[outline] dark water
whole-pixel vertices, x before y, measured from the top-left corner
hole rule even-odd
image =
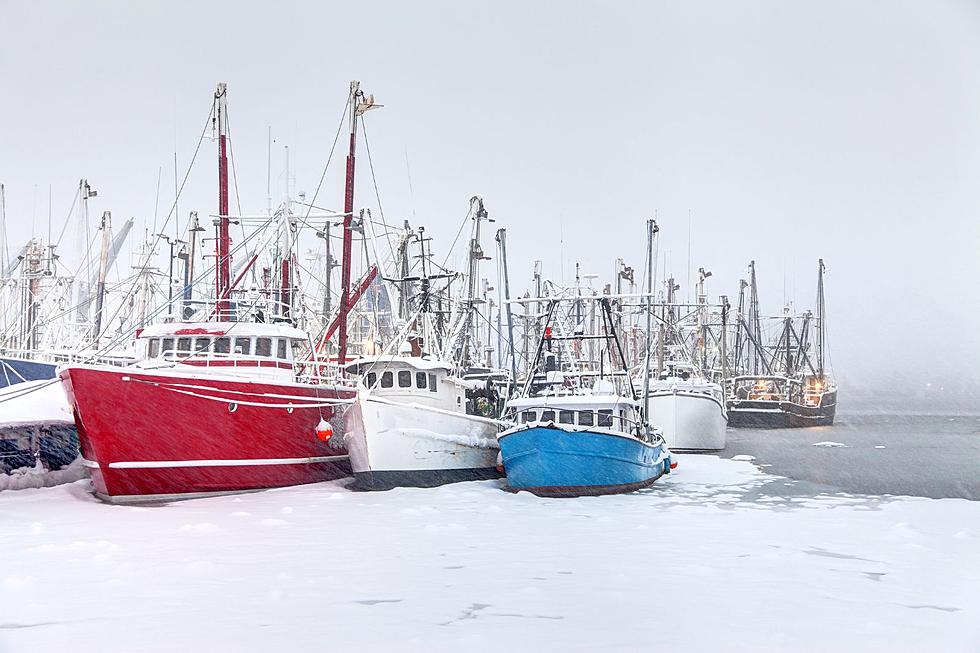
[[[804,482],[815,491],[918,496],[934,498],[963,498],[980,501],[980,414],[960,415],[885,414],[868,412],[840,412],[834,426],[799,429],[758,430],[752,429],[728,429],[727,446],[721,456],[750,455],[768,472]],[[842,443],[845,447],[812,446],[823,441]]]

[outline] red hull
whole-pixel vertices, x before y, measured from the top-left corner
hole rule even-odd
[[[345,403],[331,403],[356,396],[352,388],[257,381],[253,382],[204,375],[194,376],[148,373],[133,370],[74,366],[60,372],[75,418],[82,452],[98,494],[109,501],[154,500],[253,490],[318,482],[350,475],[350,467],[342,442],[342,413]],[[334,435],[327,444],[316,437],[316,427],[322,417],[334,425]]]

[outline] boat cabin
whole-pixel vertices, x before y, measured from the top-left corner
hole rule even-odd
[[[176,323],[152,325],[139,331],[136,337],[136,364],[144,368],[171,368],[178,365],[195,367],[202,373],[239,375],[289,381],[294,379],[296,366],[302,359],[302,353],[308,346],[308,335],[301,330],[285,325],[261,323],[229,322],[208,322],[204,323]]]
[[[618,395],[581,394],[583,395],[557,395],[535,396],[510,400],[507,405],[509,417],[520,424],[539,425],[555,425],[568,430],[585,430],[602,429],[634,434],[638,432],[641,422],[637,402]]]
[[[359,385],[377,396],[401,403],[415,403],[452,412],[466,412],[466,382],[450,375],[451,366],[444,362],[420,356],[388,356],[361,358],[347,365],[346,372],[359,376]]]

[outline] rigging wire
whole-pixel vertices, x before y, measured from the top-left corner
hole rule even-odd
[[[396,257],[389,234],[387,230],[388,226],[386,222],[379,191],[377,180],[374,169],[365,122],[362,115],[360,122],[362,133],[364,137],[365,148],[367,155],[378,207],[381,218],[381,223],[386,227],[385,236],[393,262]]]

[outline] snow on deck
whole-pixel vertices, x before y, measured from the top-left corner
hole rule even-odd
[[[53,488],[0,493],[0,650],[199,651],[521,651],[525,650],[804,651],[977,651],[980,644],[980,503],[964,500],[800,495],[787,480],[763,474],[749,463],[688,454],[672,476],[637,494],[575,499],[545,499],[502,491],[497,481],[465,483],[434,489],[400,489],[382,493],[352,493],[338,482],[150,507],[109,506],[91,498],[86,480]]]
[[[19,383],[0,390],[0,428],[38,423],[74,423],[72,412],[61,384],[60,380],[40,380]]]

